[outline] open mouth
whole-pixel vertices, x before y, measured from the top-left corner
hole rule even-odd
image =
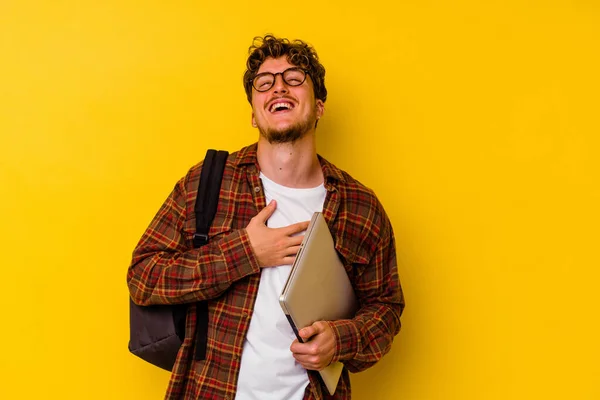
[[[270,113],[281,113],[286,112],[291,110],[295,107],[292,103],[285,101],[274,102],[269,108]]]

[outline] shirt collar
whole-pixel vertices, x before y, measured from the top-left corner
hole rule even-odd
[[[257,157],[257,142],[250,145],[239,150],[238,154],[234,162],[235,165],[238,166],[250,164],[254,164],[258,166]]]

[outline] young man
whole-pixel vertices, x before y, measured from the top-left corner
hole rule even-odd
[[[128,284],[133,301],[141,305],[191,303],[187,317],[186,338],[179,352],[166,395],[166,399],[248,399],[269,400],[351,398],[348,371],[358,372],[374,364],[390,349],[393,338],[399,331],[404,301],[396,267],[395,244],[391,225],[375,194],[316,153],[315,132],[318,121],[323,115],[327,93],[324,82],[325,71],[313,49],[302,41],[293,42],[268,35],[256,39],[250,51],[243,83],[252,109],[252,125],[259,130],[258,142],[229,156],[223,177],[218,208],[206,246],[194,250],[192,243],[195,226],[194,205],[202,164],[195,165],[176,185],[136,247],[128,274]],[[353,320],[319,321],[299,331],[306,343],[299,343],[277,302],[311,216],[316,211],[323,211],[361,306]],[[208,300],[209,324],[206,355],[201,361],[194,357],[196,319],[194,303]],[[336,361],[344,362],[345,368],[334,396],[330,396],[321,382],[317,371]]]

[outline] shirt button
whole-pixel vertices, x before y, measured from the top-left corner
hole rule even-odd
[[[236,353],[234,356],[233,354],[233,359],[237,361],[239,358],[239,357]]]
[[[254,187],[254,191],[257,193],[261,190],[259,186],[255,186],[257,187]]]

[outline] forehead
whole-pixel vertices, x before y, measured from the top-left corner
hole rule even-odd
[[[296,66],[287,61],[287,59],[284,55],[283,57],[275,58],[270,57],[266,58],[259,68],[257,73],[268,72],[274,73],[281,72],[288,68]]]

